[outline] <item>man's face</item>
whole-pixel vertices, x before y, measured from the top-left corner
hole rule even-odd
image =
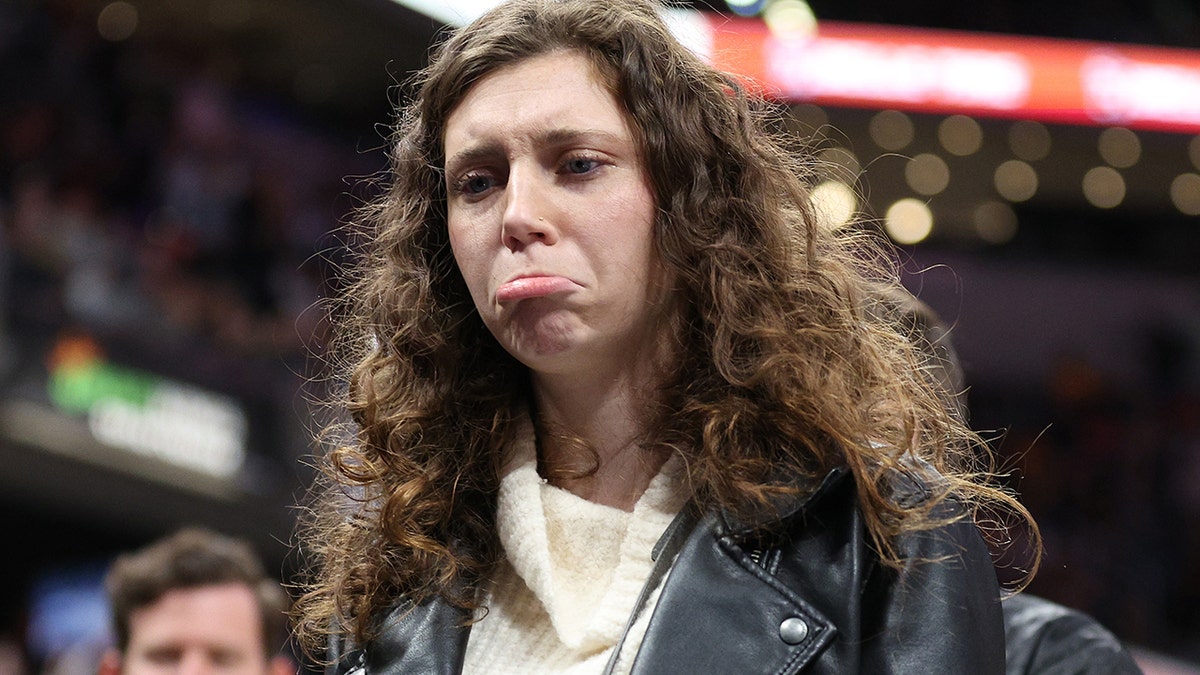
[[[133,612],[130,618],[128,646],[121,660],[121,672],[127,675],[194,674],[220,673],[242,675],[263,675],[269,671],[269,662],[265,655],[260,612],[254,593],[245,583],[227,584],[170,590],[156,602]]]

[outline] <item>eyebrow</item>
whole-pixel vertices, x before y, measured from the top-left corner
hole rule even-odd
[[[536,147],[553,147],[570,145],[592,139],[597,139],[608,144],[620,144],[626,142],[620,136],[609,131],[592,128],[552,128],[538,131],[532,135]],[[457,171],[457,167],[474,163],[478,161],[491,159],[505,156],[504,145],[494,140],[486,140],[463,149],[446,159],[444,168],[448,177]]]
[[[608,131],[597,129],[585,129],[557,128],[548,130],[535,136],[540,145],[556,146],[573,144],[582,140],[596,138],[615,143],[622,140],[619,136]]]
[[[505,155],[502,145],[493,141],[487,141],[482,143],[472,145],[445,159],[444,166],[444,172],[449,180],[456,171],[458,166],[475,163],[479,161]]]

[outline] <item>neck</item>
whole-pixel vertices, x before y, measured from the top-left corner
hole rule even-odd
[[[557,378],[535,375],[533,385],[537,405],[540,446],[539,457],[543,473],[550,483],[591,501],[630,512],[668,456],[663,452],[648,453],[640,444],[645,432],[646,401],[655,400],[654,381],[650,377],[635,378],[629,374],[637,370],[625,370],[623,375],[581,381],[577,378]],[[595,471],[580,476],[594,467]]]

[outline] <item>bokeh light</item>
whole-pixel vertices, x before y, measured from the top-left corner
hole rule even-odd
[[[1141,153],[1141,143],[1136,133],[1128,129],[1120,127],[1112,127],[1102,131],[1098,140],[1098,147],[1101,157],[1110,165],[1117,168],[1130,168],[1139,161]]]
[[[982,146],[983,136],[982,129],[976,119],[963,115],[953,115],[945,119],[939,124],[938,131],[939,142],[946,151],[958,156],[967,156],[978,152]]]
[[[1085,174],[1082,184],[1084,195],[1088,202],[1098,208],[1112,208],[1118,206],[1124,200],[1126,192],[1125,182],[1120,173],[1111,167],[1099,166],[1091,169]]]
[[[885,216],[884,227],[888,235],[897,243],[910,245],[918,243],[924,240],[931,234],[933,226],[933,215],[927,204],[915,198],[905,198],[895,202],[888,208]]]
[[[727,5],[733,13],[742,16],[756,16],[763,10],[766,4],[766,0],[726,0]]]
[[[886,110],[876,113],[870,120],[868,130],[873,141],[881,148],[891,151],[901,150],[909,145],[913,140],[915,132],[913,123],[909,116],[899,111],[893,110]]]
[[[1027,162],[1038,161],[1048,156],[1052,144],[1051,135],[1047,127],[1041,123],[1029,120],[1022,120],[1013,124],[1009,131],[1008,140],[1010,148],[1016,157]]]
[[[1176,208],[1183,214],[1193,216],[1200,215],[1200,174],[1186,173],[1178,176],[1172,181],[1170,188],[1170,197]]]
[[[97,17],[97,32],[107,41],[117,42],[129,39],[136,31],[139,20],[138,12],[135,6],[122,0],[118,0],[103,7]]]
[[[862,171],[861,166],[856,156],[849,150],[840,146],[834,146],[820,151],[817,158],[821,165],[821,170],[833,178],[852,184],[857,181]]]
[[[1038,187],[1038,179],[1037,172],[1026,162],[1019,160],[1008,160],[997,167],[994,173],[994,184],[998,193],[1006,199],[1012,202],[1021,202],[1029,200],[1036,194]]]
[[[916,192],[923,195],[930,196],[940,193],[945,190],[949,183],[950,177],[949,168],[944,160],[932,153],[923,153],[912,158],[905,166],[905,176],[907,184]]]
[[[802,0],[771,0],[763,11],[763,20],[774,35],[782,37],[810,36],[816,33],[817,27],[816,18],[808,4]]]
[[[853,189],[845,183],[837,180],[829,180],[821,183],[812,190],[809,198],[816,212],[820,223],[831,230],[846,226],[851,222],[858,208],[858,201]]]
[[[991,200],[978,206],[973,213],[973,223],[977,235],[984,241],[991,244],[1002,244],[1011,241],[1016,235],[1018,228],[1018,219],[1016,213],[1010,205],[1001,201]]]

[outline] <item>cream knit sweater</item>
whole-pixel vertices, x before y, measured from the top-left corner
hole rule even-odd
[[[497,528],[507,558],[499,568],[485,602],[488,612],[471,630],[464,671],[468,674],[597,674],[602,671],[622,633],[652,567],[651,550],[685,501],[676,461],[668,461],[630,512],[590,502],[546,483],[538,474],[532,430],[515,445],[509,471],[502,479],[498,499]],[[655,596],[624,643],[617,673],[627,673],[643,637]]]

